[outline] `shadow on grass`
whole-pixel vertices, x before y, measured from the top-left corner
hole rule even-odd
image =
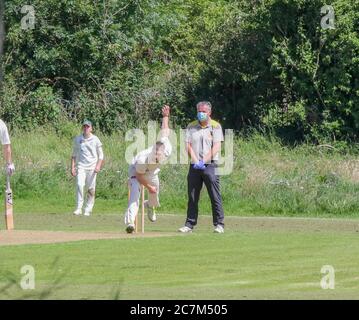
[[[2,286],[0,286],[0,295],[1,299],[18,300],[40,300],[53,299],[53,297],[57,291],[66,288],[66,284],[63,281],[66,275],[70,270],[69,268],[60,274],[58,274],[60,258],[56,257],[50,266],[51,270],[55,270],[50,279],[54,279],[47,288],[41,290],[35,289],[31,290],[22,288],[19,280],[19,276],[12,272],[7,271],[2,273],[1,278],[5,279],[5,284]],[[114,285],[108,298],[112,300],[120,300],[122,286],[124,282],[122,278],[118,283]],[[14,294],[14,292],[19,292],[26,292],[22,294]],[[88,298],[91,299],[91,296]]]

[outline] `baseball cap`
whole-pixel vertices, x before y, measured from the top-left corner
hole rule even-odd
[[[86,119],[83,121],[83,127],[85,125],[92,126],[92,122]]]

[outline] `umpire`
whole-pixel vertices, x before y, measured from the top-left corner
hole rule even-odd
[[[186,132],[186,149],[191,159],[190,169],[187,177],[188,183],[188,199],[187,218],[184,226],[177,231],[185,233],[192,232],[193,228],[197,223],[198,215],[198,202],[200,197],[200,193],[204,182],[210,197],[212,209],[214,232],[219,233],[224,233],[224,215],[220,190],[219,176],[216,174],[215,169],[217,166],[221,144],[224,139],[221,125],[217,122],[211,119],[211,113],[212,107],[210,102],[202,101],[197,104],[197,121],[191,122],[188,126]]]

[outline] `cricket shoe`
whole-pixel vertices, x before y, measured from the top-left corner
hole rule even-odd
[[[147,214],[148,218],[151,222],[155,222],[157,220],[156,215],[155,209],[154,207],[150,207],[148,204],[148,200],[146,200],[144,204],[147,210]]]
[[[135,230],[135,226],[133,224],[129,224],[126,228],[126,232],[130,234],[134,232]]]
[[[76,209],[73,213],[74,215],[78,215],[77,216],[82,214],[82,209]]]
[[[85,211],[84,214],[84,216],[90,216],[91,214],[91,212],[89,211]]]
[[[180,228],[179,227],[178,232],[185,233],[191,233],[192,231],[192,229],[186,226],[184,226]]]
[[[223,226],[219,225],[217,225],[216,227],[215,225],[214,232],[215,233],[224,233],[224,229]]]

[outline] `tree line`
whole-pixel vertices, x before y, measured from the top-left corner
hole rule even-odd
[[[226,127],[245,132],[253,128],[272,132],[288,141],[312,141],[335,140],[356,141],[359,124],[359,2],[355,0],[332,0],[333,27],[325,28],[327,12],[321,11],[326,1],[315,0],[133,0],[32,0],[34,21],[30,21],[22,0],[2,1],[5,28],[4,47],[1,61],[4,77],[1,93],[0,117],[15,127],[33,127],[70,121],[79,122],[85,117],[91,119],[100,130],[106,133],[142,125],[150,119],[156,119],[160,116],[158,110],[165,102],[172,106],[175,126],[183,126],[194,117],[196,101],[204,99],[212,101],[215,117]],[[31,22],[35,22],[32,28],[25,26]]]

